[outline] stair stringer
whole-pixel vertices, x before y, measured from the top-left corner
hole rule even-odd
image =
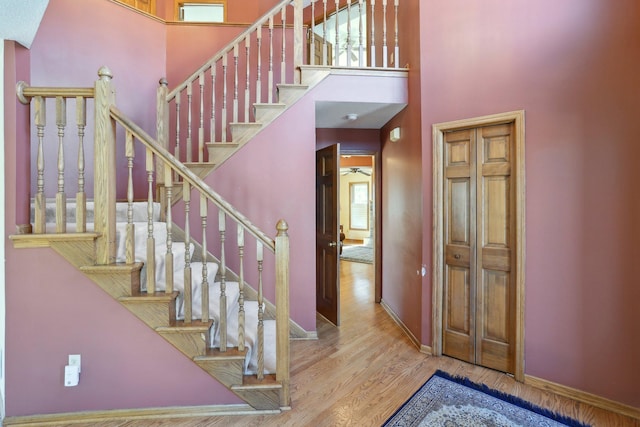
[[[140,272],[144,263],[125,264],[95,265],[95,241],[99,233],[79,233],[77,234],[62,234],[16,235],[10,236],[15,248],[52,248],[65,259],[147,325],[211,376],[257,411],[280,411],[282,398],[282,384],[273,380],[273,375],[265,375],[265,380],[259,381],[253,377],[244,375],[244,358],[238,364],[238,358],[228,357],[238,353],[236,349],[230,349],[226,352],[213,351],[207,348],[208,336],[212,321],[205,323],[197,322],[187,325],[180,321],[175,320],[175,299],[178,293],[168,294],[158,294],[148,297],[145,292],[140,292]]]

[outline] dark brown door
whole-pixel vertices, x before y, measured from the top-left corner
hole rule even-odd
[[[443,332],[443,353],[473,363],[506,372],[514,372],[515,293],[511,262],[514,245],[514,186],[511,181],[511,175],[514,140],[512,123],[450,132],[445,135],[444,165],[445,171],[444,206],[445,254]]]
[[[339,310],[339,257],[338,253],[339,231],[339,185],[338,181],[339,171],[339,145],[336,144],[316,152],[316,306],[319,313],[334,324],[339,325],[340,321]]]

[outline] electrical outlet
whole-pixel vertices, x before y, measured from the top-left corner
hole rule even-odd
[[[68,360],[68,365],[75,366],[79,367],[78,368],[78,373],[82,372],[81,371],[81,355],[79,354],[75,354],[73,355],[69,355]]]

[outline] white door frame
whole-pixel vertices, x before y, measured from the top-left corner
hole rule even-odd
[[[517,381],[524,382],[524,314],[525,256],[525,152],[524,109],[511,112],[441,123],[433,125],[433,212],[432,307],[432,354],[436,356],[442,356],[442,334],[444,261],[443,196],[444,170],[443,165],[444,133],[448,131],[507,123],[513,123],[515,131],[515,148],[512,174],[515,187],[515,211],[516,243],[512,254],[514,265],[516,301],[515,332],[514,376]]]

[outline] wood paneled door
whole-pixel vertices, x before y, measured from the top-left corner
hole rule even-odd
[[[339,171],[339,145],[335,144],[316,152],[316,308],[319,313],[335,325],[340,325],[339,298],[339,185],[338,181]]]
[[[515,120],[472,127],[450,129],[441,132],[441,169],[440,205],[442,223],[440,284],[437,298],[441,299],[440,312],[442,353],[468,362],[515,374],[521,336],[522,292],[518,267],[523,260],[518,250],[524,237],[518,214],[524,199],[519,182],[520,160],[517,155],[521,150]]]

